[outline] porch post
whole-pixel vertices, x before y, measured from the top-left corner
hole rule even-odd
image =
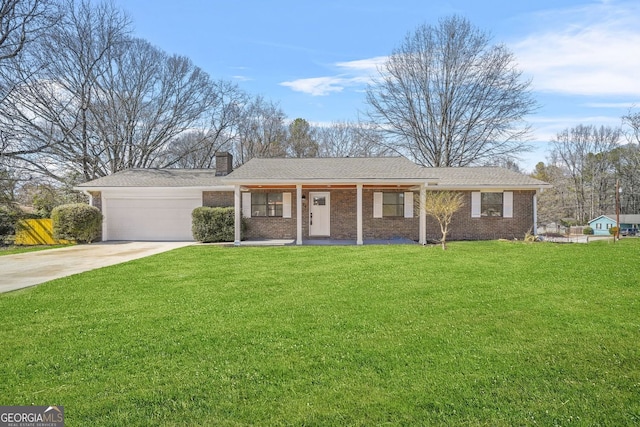
[[[236,184],[234,191],[234,217],[235,215],[234,224],[234,245],[239,246],[241,241],[241,197],[240,186]]]
[[[362,210],[363,202],[362,204],[363,190],[363,184],[357,184],[357,245],[363,245],[363,221]]]
[[[537,191],[536,191],[533,196],[533,235],[537,237]]]
[[[296,187],[296,206],[297,206],[296,210],[297,232],[296,245],[302,245],[302,208],[303,210],[302,203],[302,185],[298,184]]]
[[[422,184],[420,188],[419,217],[419,244],[425,245],[427,240],[426,237],[426,212],[425,208],[426,196],[426,189],[425,184]]]

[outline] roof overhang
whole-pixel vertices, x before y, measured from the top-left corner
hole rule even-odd
[[[101,186],[97,187],[87,186],[75,186],[73,190],[89,192],[114,192],[118,191],[127,192],[137,192],[150,191],[154,192],[165,191],[188,190],[203,191],[234,191],[234,185],[213,185],[209,186]]]
[[[432,185],[437,184],[438,178],[426,179],[333,179],[319,179],[265,179],[253,180],[249,179],[233,180],[225,180],[225,183],[247,187],[286,186],[295,187],[296,185],[309,186],[335,186],[354,187],[358,185],[369,186],[409,186]]]

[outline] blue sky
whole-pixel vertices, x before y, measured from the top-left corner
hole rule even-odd
[[[249,93],[263,96],[278,103],[291,120],[300,117],[318,125],[338,120],[354,120],[365,109],[364,90],[377,65],[419,24],[436,24],[439,18],[455,14],[468,18],[475,26],[490,33],[494,42],[506,44],[515,55],[519,67],[531,81],[535,96],[541,107],[526,120],[533,126],[534,152],[523,155],[520,165],[529,172],[538,161],[546,161],[548,142],[561,130],[581,124],[618,126],[630,107],[640,105],[640,0],[538,0],[534,2],[514,0],[461,0],[457,1],[411,0],[341,0],[337,1],[243,0],[210,1],[200,0],[114,0],[116,4],[128,13],[133,22],[135,35],[144,38],[165,51],[186,56],[216,79],[233,80]]]

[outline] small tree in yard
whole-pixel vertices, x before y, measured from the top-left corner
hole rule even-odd
[[[100,236],[101,226],[103,217],[101,212],[95,207],[80,203],[74,204],[61,205],[53,209],[51,216],[52,221],[54,238],[59,239],[74,240],[80,243],[90,243]]]
[[[446,239],[453,216],[457,211],[461,209],[464,203],[462,193],[449,191],[435,191],[429,193],[422,202],[422,209],[429,215],[435,218],[438,222],[442,233],[441,242],[443,250],[446,250]]]

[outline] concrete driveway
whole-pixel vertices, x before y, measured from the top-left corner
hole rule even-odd
[[[193,244],[193,242],[105,242],[39,251],[13,255],[0,256],[0,293],[28,287],[59,278],[156,254]]]

